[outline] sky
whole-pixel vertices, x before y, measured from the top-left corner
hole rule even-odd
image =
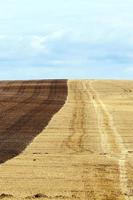
[[[0,80],[39,79],[59,78],[76,79],[133,79],[133,0],[49,0],[0,0]]]

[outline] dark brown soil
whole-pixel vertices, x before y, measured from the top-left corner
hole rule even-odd
[[[14,81],[0,82],[0,164],[16,156],[22,152],[26,147],[45,127],[48,123],[51,118],[63,105],[66,99],[67,95],[67,80],[42,80],[38,81]]]

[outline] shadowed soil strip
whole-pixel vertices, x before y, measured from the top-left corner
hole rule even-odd
[[[66,99],[67,95],[67,80],[46,80],[44,81],[38,81],[10,82],[6,83],[0,82],[1,93],[0,96],[0,105],[1,103],[0,110],[1,114],[0,115],[0,164],[16,156],[22,152],[26,147],[46,126],[53,115],[55,113],[62,107]],[[3,91],[2,89],[3,86]]]

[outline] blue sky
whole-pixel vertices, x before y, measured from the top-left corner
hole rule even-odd
[[[59,78],[93,78],[126,79],[133,79],[133,0],[60,0],[0,0],[0,80],[11,79],[36,79]]]

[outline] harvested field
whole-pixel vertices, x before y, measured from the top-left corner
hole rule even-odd
[[[133,81],[122,81],[72,80],[51,80],[47,81],[5,82],[0,83],[0,145],[0,199],[46,199],[59,200],[63,199],[68,200],[133,200],[133,104]]]

